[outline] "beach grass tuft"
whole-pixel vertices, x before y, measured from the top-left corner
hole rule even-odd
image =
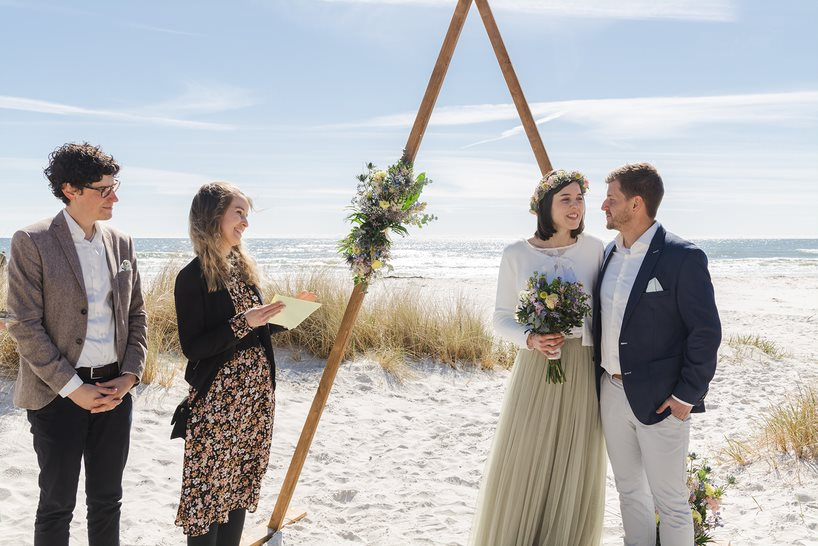
[[[788,398],[786,402],[776,407],[772,407],[763,419],[763,434],[769,445],[779,452],[791,454],[797,459],[818,460],[818,390],[811,387],[800,389]]]
[[[404,383],[410,380],[416,379],[419,375],[410,367],[406,353],[399,348],[381,347],[367,352],[366,357],[378,363],[387,374],[397,383]]]
[[[745,466],[750,464],[758,455],[758,449],[752,443],[730,438],[726,438],[727,445],[721,451],[721,455],[725,458],[731,460],[740,466]]]
[[[784,358],[787,354],[775,341],[769,340],[755,334],[740,334],[731,336],[728,340],[728,345],[739,352],[746,347],[753,347],[770,357],[777,360]]]
[[[17,369],[19,365],[19,356],[16,349],[16,344],[7,331],[3,328],[0,332],[0,379],[13,379],[16,375]],[[7,309],[7,304],[8,285],[6,269],[0,270],[0,309]]]
[[[428,301],[407,287],[384,287],[367,295],[351,335],[345,356],[349,358],[359,356],[373,350],[384,354],[398,352],[406,359],[429,359],[451,365],[474,363],[486,368],[495,366],[510,367],[516,353],[510,345],[500,344],[495,340],[488,325],[475,306],[462,296],[448,301]],[[278,346],[296,346],[319,358],[325,358],[329,355],[353,285],[349,281],[326,270],[317,270],[299,275],[289,275],[269,283],[264,290],[264,301],[270,301],[274,294],[296,294],[302,290],[310,290],[318,294],[322,307],[306,320],[295,330],[274,335],[274,343]]]
[[[758,428],[745,438],[726,438],[727,445],[721,449],[721,456],[741,466],[745,466],[759,459],[765,459],[773,466],[777,466],[777,454],[790,455],[796,459],[818,462],[818,390],[814,387],[801,387],[788,396],[782,404],[769,407],[757,422]]]
[[[183,366],[182,351],[179,343],[174,298],[175,277],[181,266],[175,262],[167,262],[143,291],[145,306],[147,314],[147,352],[145,369],[142,379],[143,383],[150,384],[158,381],[159,385],[168,386],[172,384],[176,374]]]

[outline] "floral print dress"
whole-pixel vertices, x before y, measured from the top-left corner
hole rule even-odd
[[[268,360],[262,345],[256,345],[248,349],[236,351],[232,359],[221,367],[205,397],[192,405],[186,433],[181,498],[175,524],[183,527],[185,535],[196,536],[207,534],[211,523],[227,523],[229,511],[241,508],[254,512],[258,502],[261,482],[266,471],[269,458],[275,407],[275,400]],[[237,313],[231,320],[231,326],[237,338],[241,338],[252,331],[242,313],[262,303],[248,284],[240,279],[234,268],[227,287]],[[196,392],[191,387],[188,399],[192,402]]]

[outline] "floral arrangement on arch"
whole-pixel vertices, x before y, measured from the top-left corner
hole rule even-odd
[[[687,484],[690,491],[689,504],[690,504],[694,527],[694,546],[706,545],[714,540],[712,534],[716,528],[722,526],[720,510],[722,498],[728,486],[736,484],[734,476],[728,476],[725,485],[717,486],[712,483],[710,476],[712,470],[705,459],[700,462],[696,453],[689,453],[688,458],[689,463],[687,471],[688,475]],[[659,518],[657,513],[657,534],[656,545],[661,546],[658,532],[658,524]]]
[[[353,225],[349,235],[339,242],[338,248],[353,272],[355,284],[369,284],[374,277],[386,270],[391,270],[391,246],[390,231],[403,236],[408,235],[407,226],[412,225],[420,227],[437,218],[433,215],[424,213],[427,203],[419,201],[423,188],[432,181],[422,173],[415,177],[411,163],[401,160],[384,170],[380,170],[372,163],[367,164],[367,171],[357,177],[359,181],[356,195],[352,200],[350,208],[354,211],[347,218]]]

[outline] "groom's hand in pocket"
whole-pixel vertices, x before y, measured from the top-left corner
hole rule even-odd
[[[671,396],[667,398],[665,402],[656,410],[657,415],[663,413],[666,408],[670,408],[672,415],[681,421],[684,421],[689,415],[693,407],[680,402]]]

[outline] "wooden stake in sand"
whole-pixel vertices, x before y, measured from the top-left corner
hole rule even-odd
[[[487,0],[459,0],[456,7],[405,148],[403,161],[412,165],[424,135],[470,7],[473,1],[477,6],[498,61],[537,161],[543,175],[553,169],[511,63]],[[269,523],[267,536],[251,544],[254,546],[262,546],[286,524],[303,518],[305,514],[299,513],[288,518],[287,513],[293,494],[340,364],[347,347],[350,335],[363,301],[367,287],[365,283],[358,283],[354,287],[312,404],[298,442]]]

